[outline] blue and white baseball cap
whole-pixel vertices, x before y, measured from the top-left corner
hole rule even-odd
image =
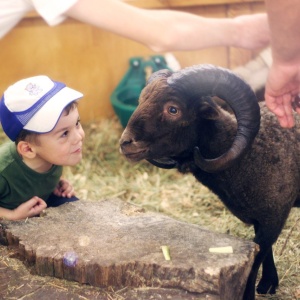
[[[83,97],[83,94],[75,90],[68,87],[63,83],[51,80],[50,78],[44,75],[41,75],[21,80],[10,86],[4,93],[0,102],[0,120],[3,129],[7,136],[14,142],[23,129],[38,133],[46,133],[52,131],[56,125],[65,107],[71,102],[79,99]]]

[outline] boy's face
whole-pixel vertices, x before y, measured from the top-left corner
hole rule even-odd
[[[68,114],[63,113],[54,129],[50,132],[38,136],[39,144],[34,146],[37,156],[46,163],[63,166],[71,166],[75,165],[81,161],[82,157],[82,148],[83,140],[85,135],[83,130],[79,119],[79,115],[77,107],[73,107]]]

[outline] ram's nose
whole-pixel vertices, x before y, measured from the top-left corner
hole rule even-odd
[[[120,143],[120,147],[119,149],[121,154],[125,154],[127,152],[126,149],[127,148],[132,144],[132,140],[122,140],[121,138]]]
[[[127,144],[132,142],[132,138],[129,133],[126,127],[122,134],[120,139],[119,142],[120,145]]]
[[[129,135],[126,129],[125,129],[119,141],[120,148],[119,149],[121,154],[125,154],[126,150],[126,146],[127,147],[132,143],[132,139]]]

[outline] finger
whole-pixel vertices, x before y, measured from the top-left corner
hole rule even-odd
[[[58,189],[55,189],[53,192],[54,195],[59,197],[63,195],[62,194]]]
[[[47,208],[47,204],[41,199],[40,198],[41,202],[40,200],[35,206],[33,206],[31,210],[35,215],[41,213],[43,210]]]
[[[38,197],[36,204],[32,207],[37,211],[41,211],[47,207],[47,204],[46,203],[43,199],[39,198]]]
[[[293,113],[292,100],[292,96],[289,94],[285,94],[283,97],[283,104],[284,112],[286,120],[286,127],[288,127],[289,128],[294,126],[294,118]]]
[[[38,198],[38,204],[45,205],[46,205],[46,203],[42,198]]]
[[[26,202],[24,203],[26,203],[30,206],[33,206],[37,204],[40,198],[36,196],[33,197],[29,200]]]
[[[67,183],[63,183],[60,187],[59,189],[60,193],[64,193],[68,190],[70,185]]]
[[[61,179],[59,183],[59,184],[61,187],[67,185],[71,184],[69,182],[69,181],[65,179]]]
[[[284,117],[277,117],[277,118],[279,122],[281,127],[285,128],[289,128],[293,126],[292,124],[291,126],[288,119],[285,115]]]
[[[71,186],[67,187],[69,188],[64,192],[65,197],[71,198],[70,197],[74,196],[75,192],[74,194],[74,188]]]
[[[265,102],[266,100],[266,104],[270,111],[274,113],[275,115],[279,117],[283,117],[285,113],[284,110],[283,104],[283,100],[282,97],[277,97],[267,96],[266,94]]]

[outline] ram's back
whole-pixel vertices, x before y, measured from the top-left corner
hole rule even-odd
[[[247,154],[233,167],[219,174],[206,174],[200,171],[196,176],[200,181],[206,185],[216,193],[227,207],[238,217],[243,221],[247,223],[253,223],[253,219],[260,222],[278,222],[272,216],[277,214],[288,215],[290,208],[294,205],[298,198],[300,183],[300,117],[297,116],[296,125],[293,129],[283,129],[279,124],[274,114],[270,112],[263,102],[261,105],[261,124],[259,132]]]

